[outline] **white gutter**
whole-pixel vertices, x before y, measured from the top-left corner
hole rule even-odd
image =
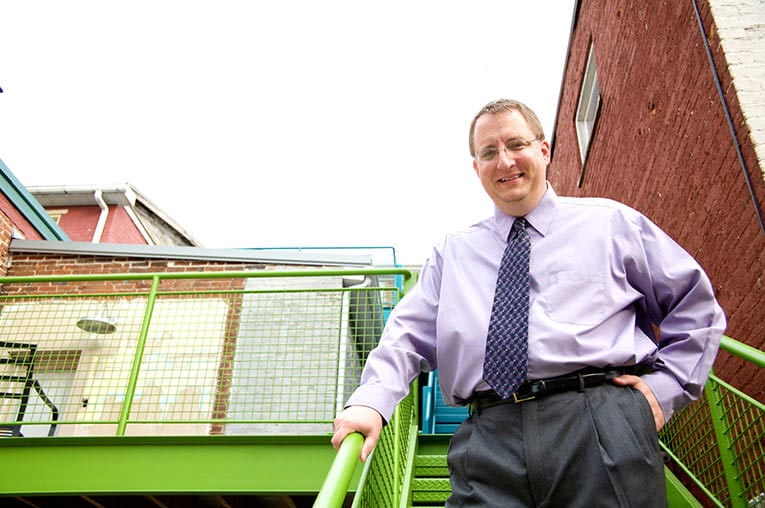
[[[93,236],[92,243],[100,243],[109,213],[109,208],[103,198],[103,194],[101,190],[96,190],[94,193],[94,198],[96,202],[101,209],[101,211]]]

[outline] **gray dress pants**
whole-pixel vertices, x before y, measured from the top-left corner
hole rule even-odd
[[[517,404],[504,404],[481,410],[467,419],[453,435],[448,455],[452,494],[446,504],[447,508],[483,507],[500,508],[528,507],[547,508],[597,508],[642,508],[667,507],[662,458],[650,406],[642,393],[632,388],[606,384],[579,392],[565,392]]]

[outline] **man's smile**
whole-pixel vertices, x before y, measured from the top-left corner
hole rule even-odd
[[[523,176],[523,173],[519,173],[521,174],[518,174],[501,178],[498,181],[501,183],[512,181],[519,179]]]

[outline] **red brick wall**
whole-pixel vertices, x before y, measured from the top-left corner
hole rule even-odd
[[[60,217],[59,224],[72,241],[92,242],[101,213],[101,209],[97,206],[72,206],[67,208],[67,212]],[[99,243],[141,244],[146,246],[147,242],[122,206],[110,205],[107,218],[101,238]]]
[[[265,268],[265,265],[248,265],[244,263],[237,263],[131,258],[115,258],[96,256],[56,255],[19,253],[12,256],[11,263],[7,276],[36,276],[94,274],[121,274],[238,271],[255,268]],[[179,280],[163,283],[163,290],[176,290],[237,289],[243,287],[244,279],[209,279],[204,281],[186,280]],[[98,281],[76,284],[82,291],[95,292],[109,292],[137,290],[147,290],[151,284],[150,280],[132,281]],[[73,287],[69,284],[46,283],[33,286],[14,284],[3,288],[5,294],[20,292],[27,294],[41,293],[54,294],[59,290],[63,293],[73,293]]]
[[[13,234],[13,223],[9,217],[4,213],[0,212],[0,276],[5,276],[8,268],[8,263],[9,255],[8,250]]]
[[[12,224],[23,234],[26,239],[33,240],[39,240],[43,238],[33,225],[21,214],[14,204],[9,201],[6,195],[0,192],[0,211],[7,216]]]
[[[97,225],[100,213],[100,208],[93,206],[71,206],[66,208],[67,212],[62,215],[59,220],[59,224],[72,241],[87,242],[91,242]]]
[[[755,206],[765,211],[765,186],[738,106],[709,12],[703,0],[699,2],[721,77],[747,165],[753,181],[757,204],[751,199],[704,48],[692,2],[583,0],[571,45],[559,107],[549,179],[560,194],[611,197],[639,209],[671,235],[699,260],[711,277],[729,320],[727,335],[765,350],[765,321],[762,317],[765,301],[765,237],[755,214]],[[577,185],[582,167],[578,151],[574,118],[589,45],[592,39],[603,101],[581,189]],[[736,376],[739,385],[759,386],[761,400],[765,379],[752,379],[725,353],[721,353],[715,369]]]
[[[123,207],[119,206],[110,206],[105,229],[100,242],[107,243],[136,244],[146,245],[147,241],[142,235],[133,221]]]

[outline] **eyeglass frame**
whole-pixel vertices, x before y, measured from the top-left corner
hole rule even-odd
[[[537,136],[538,137],[524,140],[518,138],[514,138],[508,141],[502,149],[507,153],[518,153],[527,148],[535,141],[543,141],[545,138]],[[492,162],[497,154],[498,156],[500,152],[495,146],[485,147],[497,150],[491,157],[487,159],[481,154],[486,150],[478,150],[474,158],[479,162],[484,163]],[[514,144],[513,148],[508,146]]]

